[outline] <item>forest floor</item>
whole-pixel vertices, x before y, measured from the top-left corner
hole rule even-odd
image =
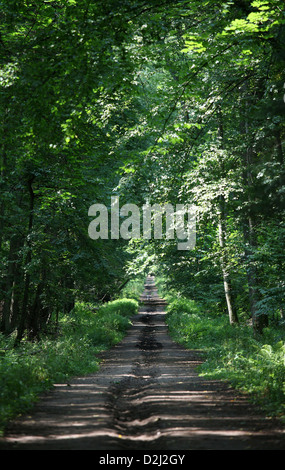
[[[133,325],[123,341],[108,351],[101,354],[101,366],[99,372],[83,377],[76,377],[68,383],[59,384],[41,398],[29,414],[11,422],[7,429],[4,437],[0,439],[0,450],[150,450],[285,450],[284,429],[277,421],[267,418],[261,410],[251,404],[246,396],[234,390],[228,383],[200,377],[195,370],[203,359],[199,351],[187,350],[171,340],[165,321],[165,305],[156,292],[153,278],[149,277],[146,282],[142,306],[133,320]]]

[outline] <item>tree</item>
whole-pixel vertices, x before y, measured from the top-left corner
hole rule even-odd
[[[155,76],[168,81],[162,93],[160,113],[155,107],[157,91],[153,89],[148,101],[152,99],[154,113],[147,119],[146,130],[155,126],[142,169],[137,170],[140,177],[134,176],[133,181],[137,181],[142,191],[154,202],[194,201],[198,204],[199,230],[208,230],[208,224],[201,222],[205,216],[217,225],[219,234],[219,250],[215,242],[209,246],[207,258],[213,260],[219,252],[221,271],[231,324],[237,321],[234,305],[237,301],[237,286],[248,286],[248,303],[243,296],[238,296],[243,302],[239,308],[250,311],[254,328],[258,334],[267,325],[270,311],[265,309],[264,285],[268,282],[264,274],[271,260],[261,261],[262,244],[267,242],[262,234],[270,218],[267,208],[278,209],[278,218],[283,215],[281,188],[284,170],[283,163],[284,110],[281,93],[283,84],[280,79],[284,64],[284,55],[281,51],[281,42],[284,35],[284,21],[281,2],[253,1],[250,5],[243,2],[225,2],[220,10],[213,0],[201,12],[197,2],[188,2],[171,6],[168,15],[160,14],[160,26],[155,25],[157,34],[164,38],[159,42],[158,54],[152,56],[152,64],[148,63],[149,74],[153,67],[156,73],[151,76],[150,83],[155,84]],[[165,244],[157,243],[158,260],[162,258],[172,284],[177,286],[180,282],[168,273],[173,267],[174,254],[165,264]],[[179,284],[184,292],[192,270],[188,267],[191,257],[176,255],[177,263],[189,273]],[[168,33],[161,34],[168,22],[172,25]],[[259,185],[266,173],[266,185]],[[158,60],[162,49],[165,60]],[[142,39],[149,38],[146,28]],[[275,140],[275,151],[270,151]]]
[[[282,247],[284,206],[284,104],[283,100],[284,40],[283,2],[279,0],[227,1],[222,3],[212,0],[203,5],[195,0],[138,2],[133,0],[97,2],[68,0],[36,3],[28,1],[3,3],[1,34],[1,157],[0,246],[2,262],[0,273],[1,330],[6,333],[17,330],[19,342],[27,332],[30,339],[36,338],[60,311],[70,312],[78,298],[106,300],[117,294],[131,272],[148,267],[154,260],[164,268],[170,283],[188,295],[195,295],[205,302],[211,300],[229,314],[229,322],[236,323],[238,311],[246,316],[250,313],[256,332],[261,332],[269,319],[272,306],[275,316],[284,310],[284,279],[280,269],[284,264]],[[172,241],[91,240],[88,236],[88,209],[95,201],[107,204],[115,193],[123,200],[141,205],[147,200],[152,203],[197,203],[197,248],[190,253],[178,253]],[[144,255],[135,259],[143,247]]]

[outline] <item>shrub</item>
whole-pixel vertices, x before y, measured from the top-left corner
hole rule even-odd
[[[123,298],[122,299],[118,299],[104,304],[99,308],[98,313],[99,316],[104,316],[109,314],[107,313],[115,313],[129,318],[137,313],[138,307],[138,303],[135,299],[131,299]]]
[[[138,302],[133,299],[122,299],[115,300],[101,306],[95,316],[93,325],[88,335],[94,345],[102,345],[108,347],[120,341],[123,337],[131,324],[131,317],[137,313],[138,309]]]
[[[285,372],[285,351],[284,330],[271,328],[265,331],[263,336],[257,339],[254,335],[252,328],[246,325],[230,325],[227,316],[206,315],[192,300],[184,299],[177,299],[169,303],[167,310],[167,322],[171,336],[178,342],[188,348],[204,350],[206,354],[206,359],[198,369],[200,374],[215,379],[229,380],[234,386],[251,394],[252,399],[262,405],[270,414],[279,416],[284,420]]]

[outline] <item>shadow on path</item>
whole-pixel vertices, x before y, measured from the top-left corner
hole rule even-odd
[[[121,343],[101,355],[102,361],[100,371],[88,376],[75,378],[68,384],[60,384],[37,403],[30,414],[10,423],[4,438],[0,439],[0,449],[5,450],[275,450],[285,450],[283,429],[273,420],[267,419],[262,412],[248,403],[247,399],[223,382],[201,378],[195,371],[196,366],[202,362],[198,352],[187,350],[170,340],[165,322],[165,302],[158,296],[153,277],[149,276],[146,281],[140,312],[133,319],[133,325],[128,334]]]

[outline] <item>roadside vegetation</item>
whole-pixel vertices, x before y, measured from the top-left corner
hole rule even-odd
[[[228,381],[236,388],[248,394],[250,399],[259,405],[267,412],[268,416],[277,416],[285,423],[285,325],[277,326],[272,325],[264,330],[262,335],[255,335],[251,326],[246,321],[234,326],[229,324],[227,315],[214,313],[210,310],[206,311],[198,302],[182,297],[177,297],[166,293],[165,297],[168,303],[167,312],[167,324],[169,328],[169,332],[173,339],[187,348],[200,351],[205,360],[198,368],[199,374],[214,379],[219,379]]]
[[[131,320],[122,306],[124,297],[135,308],[140,287],[138,281],[128,282],[155,269],[164,276],[166,294],[175,293],[169,303],[168,322],[171,334],[188,347],[203,349],[208,357],[200,373],[229,379],[263,403],[271,414],[283,415],[284,379],[285,264],[285,116],[284,109],[285,31],[284,0],[215,1],[181,0],[157,1],[77,0],[31,2],[11,0],[1,3],[0,48],[0,285],[1,411],[2,421],[27,407],[39,393],[56,381],[97,369],[96,351],[120,340]],[[195,229],[188,224],[196,243],[192,250],[178,249],[176,240],[182,241],[178,207],[195,206]],[[151,226],[135,230],[133,215],[158,206],[163,208],[159,230],[153,216]],[[168,224],[164,211],[166,205],[175,211],[175,224]],[[173,238],[166,233],[166,227],[173,229]],[[103,223],[106,214],[110,215],[110,224]],[[103,211],[92,212],[98,203]],[[90,237],[90,226],[97,230]]]
[[[16,416],[28,411],[42,393],[52,388],[53,384],[65,382],[75,375],[84,375],[95,372],[100,368],[100,362],[97,356],[99,352],[107,349],[121,341],[131,325],[131,317],[137,313],[139,302],[134,298],[126,298],[122,297],[99,306],[91,303],[78,302],[69,314],[60,316],[56,330],[48,332],[39,340],[35,342],[23,340],[19,346],[15,349],[13,334],[9,337],[0,334],[0,375],[1,379],[0,400],[0,433],[2,433],[7,422]],[[133,283],[134,290],[128,286],[128,292],[134,297],[138,297],[137,283]]]

